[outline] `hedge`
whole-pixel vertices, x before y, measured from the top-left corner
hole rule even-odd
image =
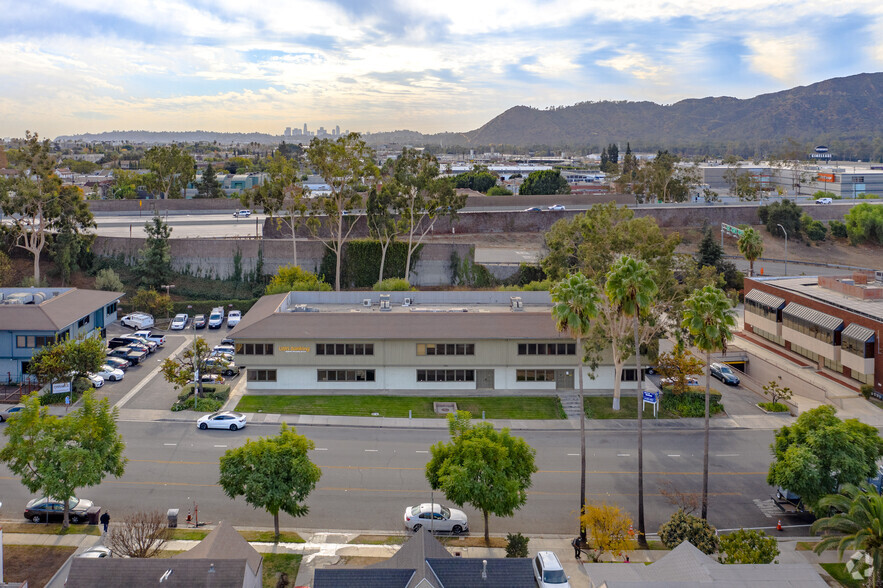
[[[682,417],[704,417],[705,395],[704,391],[700,392],[687,392],[679,395],[667,391],[662,394],[661,403],[661,409],[675,412]],[[713,391],[710,394],[710,416],[723,411],[723,407],[720,403],[721,397],[720,393]]]
[[[341,272],[342,289],[355,288],[371,288],[378,280],[381,256],[381,245],[378,240],[350,240],[344,245]],[[404,278],[408,244],[401,242],[394,242],[389,245],[384,264],[384,279],[397,277]],[[331,250],[326,250],[318,273],[327,282],[334,286],[336,263],[336,255]],[[411,261],[411,267],[412,271],[420,256],[422,245],[419,245],[412,254]]]

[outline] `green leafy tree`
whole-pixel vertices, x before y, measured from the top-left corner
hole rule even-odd
[[[770,402],[774,404],[778,403],[780,401],[787,401],[791,399],[794,393],[787,387],[781,387],[774,379],[767,384],[763,385],[763,391],[765,395],[770,397]]]
[[[739,529],[739,530],[719,537],[719,553],[718,560],[725,564],[767,564],[774,563],[780,552],[776,538],[767,536],[763,531]]]
[[[784,235],[778,225],[781,224],[787,232],[789,239],[800,239],[802,234],[802,229],[800,221],[802,211],[800,207],[792,201],[784,198],[783,200],[758,207],[758,216],[770,234],[783,239]]]
[[[486,166],[475,165],[472,171],[466,172],[459,174],[453,178],[454,187],[461,189],[468,189],[483,193],[487,193],[490,189],[496,185],[497,180],[497,176],[490,172]],[[427,155],[435,159],[434,157],[427,153]]]
[[[836,545],[841,561],[847,549],[863,552],[868,555],[871,561],[871,572],[869,586],[879,586],[883,573],[883,498],[875,490],[865,483],[860,488],[853,484],[845,484],[840,492],[823,497],[819,502],[819,508],[823,511],[834,512],[829,516],[816,520],[811,527],[813,533],[825,533],[824,537],[814,546],[814,551],[819,554]]]
[[[98,372],[105,359],[105,348],[103,340],[95,338],[80,340],[70,340],[60,341],[48,346],[43,347],[36,351],[29,362],[28,369],[29,373],[35,376],[41,384],[48,384],[61,381],[68,381],[73,378],[85,376],[88,372]]]
[[[15,419],[10,420],[4,431],[8,441],[0,452],[0,461],[4,462],[30,492],[64,500],[63,529],[69,526],[69,498],[75,495],[77,489],[98,485],[108,474],[118,478],[123,475],[127,460],[123,455],[125,445],[117,429],[118,409],[110,407],[107,399],[96,400],[91,391],[84,394],[79,408],[62,418],[50,415],[46,407],[41,407],[38,395],[32,394],[23,399],[25,407]]]
[[[318,196],[311,200],[310,216],[306,225],[313,237],[321,240],[336,258],[334,290],[340,291],[341,264],[344,246],[355,225],[355,217],[347,212],[362,206],[362,196],[358,189],[374,182],[379,175],[379,170],[373,160],[373,152],[358,133],[351,133],[335,140],[314,138],[306,152],[310,164],[330,188],[329,195]],[[325,233],[321,232],[324,224]]]
[[[131,302],[133,309],[137,311],[142,311],[157,317],[170,314],[173,304],[169,295],[150,289],[144,289],[142,288],[137,290],[136,294],[132,297]]]
[[[57,227],[57,231],[53,237],[51,246],[49,251],[55,263],[57,271],[61,278],[61,286],[65,285],[74,271],[81,268],[91,249],[91,245],[94,240],[94,235],[80,233],[75,225],[62,221]]]
[[[565,178],[561,176],[560,170],[539,170],[530,173],[519,188],[519,195],[537,195],[570,194],[570,187]]]
[[[156,211],[151,220],[145,224],[146,239],[145,247],[140,250],[140,259],[136,270],[140,277],[141,283],[149,288],[156,289],[169,281],[172,272],[171,263],[171,247],[169,240],[172,230]]]
[[[670,380],[671,392],[677,395],[689,392],[688,378],[693,375],[702,374],[704,363],[682,344],[677,344],[672,352],[660,354],[657,360],[656,370],[663,379]]]
[[[507,188],[503,186],[492,186],[487,192],[487,196],[504,196],[513,195],[513,192]]]
[[[177,357],[166,358],[161,366],[161,372],[165,380],[173,385],[175,390],[185,387],[191,382],[195,380],[194,387],[194,410],[198,410],[198,400],[203,391],[203,385],[201,375],[209,372],[206,363],[211,354],[212,349],[202,337],[196,337],[190,345]],[[197,379],[197,374],[201,376]]]
[[[714,528],[706,520],[690,515],[679,509],[672,516],[669,521],[661,526],[658,533],[661,542],[669,549],[673,549],[684,541],[688,541],[703,553],[712,554],[717,548],[717,539]]]
[[[125,288],[118,274],[111,268],[106,268],[98,271],[96,275],[95,286],[98,290],[109,291],[123,292]]]
[[[883,443],[876,428],[853,419],[842,421],[836,415],[836,410],[827,404],[801,414],[793,425],[784,427],[775,433],[775,440],[771,447],[774,459],[770,466],[766,482],[772,486],[780,486],[799,495],[806,506],[815,511],[821,498],[829,494],[834,494],[842,484],[858,485],[877,473],[876,461],[883,453]]]
[[[706,286],[687,299],[683,313],[682,328],[687,330],[694,345],[699,349],[705,352],[706,368],[703,477],[703,486],[701,508],[701,519],[707,519],[708,497],[708,472],[710,425],[710,377],[711,353],[719,350],[726,352],[728,341],[732,337],[736,322],[732,304],[724,292],[713,286]]]
[[[801,230],[811,241],[822,241],[827,237],[828,228],[825,224],[818,220],[814,220],[809,214],[803,213],[800,218]]]
[[[225,195],[221,183],[218,181],[216,172],[212,164],[209,163],[202,175],[201,180],[197,187],[196,198],[223,198]]]
[[[556,284],[549,293],[553,302],[552,316],[559,331],[565,331],[576,339],[576,344],[578,361],[577,368],[580,404],[581,469],[580,474],[580,513],[585,504],[586,498],[585,478],[586,472],[585,408],[583,370],[585,353],[583,347],[583,342],[591,327],[591,320],[597,316],[600,294],[596,285],[579,272],[568,276]],[[585,527],[581,531],[581,536],[585,540]]]
[[[883,204],[873,204],[865,202],[851,208],[845,216],[846,232],[852,244],[859,244],[867,242],[879,244],[883,244]]]
[[[304,270],[297,266],[281,266],[266,288],[266,294],[273,294],[286,293],[292,291],[331,291],[330,285],[322,281],[314,274]]]
[[[641,398],[642,388],[642,374],[640,356],[640,334],[639,325],[641,313],[650,307],[658,292],[658,287],[654,279],[655,274],[646,262],[622,255],[611,267],[607,274],[605,292],[607,296],[619,309],[621,314],[632,318],[633,326],[637,381],[638,429],[638,540],[642,547],[646,546],[644,512],[643,471],[643,414]]]
[[[537,471],[535,464],[535,451],[522,438],[511,436],[507,428],[497,432],[490,423],[484,422],[472,424],[468,412],[458,411],[457,416],[448,416],[451,441],[447,443],[441,441],[431,447],[431,458],[426,467],[426,476],[431,488],[443,491],[447,499],[459,506],[468,503],[483,513],[485,542],[489,544],[488,514],[500,516],[513,516],[515,511],[525,504],[532,474]]]
[[[94,220],[81,190],[74,185],[62,186],[61,180],[54,172],[54,162],[49,141],[40,142],[37,135],[28,133],[21,148],[17,150],[15,175],[0,181],[0,208],[5,216],[5,221],[13,225],[15,246],[24,249],[33,256],[34,269],[33,280],[35,285],[41,284],[40,257],[50,234],[62,227],[77,233],[89,227],[95,227]]]
[[[114,182],[112,186],[111,194],[114,199],[136,199],[138,196],[138,188],[141,183],[141,177],[136,171],[132,171],[121,169],[115,169],[113,172]]]
[[[761,235],[757,231],[749,227],[745,227],[738,241],[738,248],[740,252],[749,263],[749,276],[754,276],[754,262],[763,255],[763,240]]]
[[[178,145],[154,146],[146,152],[143,163],[151,172],[150,176],[145,176],[145,183],[148,189],[155,193],[160,193],[163,198],[181,198],[186,187],[195,178],[195,159]]]
[[[12,263],[8,255],[4,252],[0,250],[0,287],[4,286],[10,281],[10,277],[12,272]]]
[[[658,200],[664,202],[683,202],[689,200],[691,188],[698,184],[700,180],[698,169],[695,165],[690,166],[680,165],[680,158],[666,151],[659,151],[655,158],[636,168],[632,184],[634,193],[641,198]]]
[[[305,503],[308,496],[315,488],[321,476],[321,469],[310,460],[308,452],[316,447],[314,442],[283,423],[278,436],[249,440],[241,447],[227,450],[220,460],[220,474],[219,483],[227,496],[232,499],[241,496],[256,509],[261,508],[273,515],[275,536],[277,541],[279,537],[279,511],[295,517],[303,516],[308,513],[308,507]]]

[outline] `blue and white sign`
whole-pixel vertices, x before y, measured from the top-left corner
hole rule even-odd
[[[643,394],[643,401],[647,403],[655,404],[658,400],[657,394],[653,392],[649,392],[645,391]]]
[[[69,393],[72,389],[70,380],[67,382],[60,382],[52,384],[52,393]]]
[[[642,394],[642,402],[641,411],[643,412],[645,405],[649,403],[653,406],[653,410],[654,416],[658,418],[659,398],[658,393],[645,391]]]

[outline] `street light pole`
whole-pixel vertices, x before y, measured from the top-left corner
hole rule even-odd
[[[170,297],[170,289],[176,287],[173,283],[168,285],[162,285],[159,287],[164,288],[165,288],[167,293],[167,297]],[[167,321],[170,317],[170,311],[168,306],[167,309]]]
[[[781,229],[784,234],[785,238],[785,271],[784,271],[786,278],[788,274],[787,270],[788,258],[788,235],[785,229],[781,223],[776,225]]]

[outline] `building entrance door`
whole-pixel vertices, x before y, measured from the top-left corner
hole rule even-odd
[[[476,371],[476,389],[494,389],[494,370],[490,369],[481,369]]]
[[[574,370],[555,370],[555,375],[556,389],[574,389]]]

